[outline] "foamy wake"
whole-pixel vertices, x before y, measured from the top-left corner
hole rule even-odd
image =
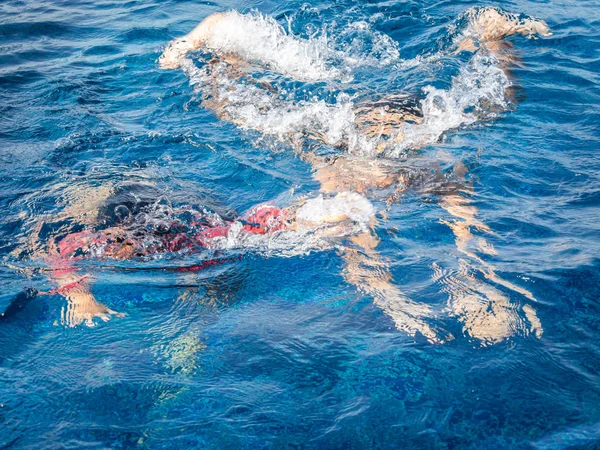
[[[295,226],[289,229],[285,229],[269,234],[256,234],[245,231],[242,222],[236,222],[231,226],[227,236],[216,238],[209,248],[223,250],[237,250],[250,251],[260,254],[287,256],[291,256],[332,249],[343,239],[366,231],[374,217],[375,210],[371,202],[360,194],[348,192],[342,192],[333,197],[326,197],[320,196],[306,200],[298,206],[295,212]]]
[[[330,38],[328,30],[324,29],[314,33],[310,38],[302,38],[289,33],[271,17],[257,12],[242,14],[235,11],[230,11],[221,15],[204,37],[206,49],[219,54],[233,54],[248,62],[260,64],[293,79],[310,82],[335,80],[340,81],[348,81],[352,80],[351,69],[365,65],[378,66],[388,65],[400,59],[397,44],[387,36],[372,30],[369,24],[363,21],[352,23],[345,27],[340,34],[340,40]],[[370,50],[363,49],[368,44]],[[348,37],[352,44],[347,44]]]
[[[506,90],[511,84],[493,56],[486,56],[477,54],[452,81],[451,87],[447,89],[438,89],[430,85],[424,89],[425,97],[420,101],[423,114],[422,124],[403,124],[389,136],[365,136],[356,122],[355,105],[352,98],[346,94],[339,94],[334,103],[318,100],[294,101],[276,92],[222,74],[215,78],[214,67],[210,73],[197,67],[189,59],[182,65],[192,83],[202,91],[206,86],[211,86],[210,96],[226,113],[224,118],[247,130],[254,130],[283,141],[301,137],[315,138],[322,143],[334,146],[343,146],[348,153],[360,156],[376,156],[399,157],[408,149],[418,148],[435,143],[448,131],[490,118],[508,108],[509,104],[506,98]]]
[[[509,107],[505,92],[511,83],[494,56],[477,52],[452,80],[448,90],[426,85],[420,102],[423,115],[422,123],[393,124],[393,132],[365,135],[356,122],[354,98],[342,92],[332,101],[315,99],[298,101],[296,97],[306,97],[306,86],[296,85],[286,94],[241,76],[234,61],[233,75],[224,63],[209,64],[202,68],[196,67],[190,59],[180,62],[192,82],[206,96],[212,99],[212,108],[220,110],[223,119],[228,120],[247,130],[255,130],[283,141],[308,137],[329,145],[341,147],[353,155],[398,157],[408,149],[421,147],[435,143],[448,131],[493,117]],[[327,27],[308,38],[301,38],[287,31],[272,18],[258,13],[242,14],[232,11],[224,14],[208,31],[205,47],[217,55],[235,55],[245,61],[266,67],[289,78],[300,81],[348,80],[355,68],[365,65],[390,66],[397,70],[412,64],[430,65],[431,54],[408,61],[401,61],[397,45],[389,36],[373,31],[368,22],[355,22],[332,32]],[[478,29],[481,39],[494,39],[499,37],[493,34],[482,35],[482,27],[490,22],[496,24],[488,28],[505,34],[548,35],[549,31],[544,21],[509,14],[495,8],[472,8],[458,18],[447,30],[454,43],[450,48],[439,52],[447,55],[456,50],[457,42],[475,36]]]
[[[244,130],[254,130],[284,142],[308,137],[312,137],[333,146],[344,144],[350,153],[367,154],[369,148],[374,149],[375,142],[360,134],[355,124],[354,104],[350,96],[343,93],[337,96],[335,104],[318,99],[298,101],[291,99],[293,95],[287,96],[255,84],[250,83],[228,74],[226,65],[197,68],[190,59],[182,61],[182,67],[190,80],[190,84],[196,87],[201,94],[210,99],[209,108],[219,110],[222,119],[235,123]]]

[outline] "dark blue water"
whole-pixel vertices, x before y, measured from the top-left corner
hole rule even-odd
[[[445,341],[433,345],[420,333],[405,332],[362,286],[349,283],[340,242],[335,249],[271,252],[241,251],[241,258],[196,271],[152,270],[196,265],[197,257],[176,255],[151,261],[87,262],[95,299],[126,316],[90,326],[68,326],[60,316],[67,304],[61,295],[39,295],[12,317],[0,322],[0,448],[315,448],[360,449],[600,448],[600,178],[600,50],[600,6],[597,1],[497,2],[505,10],[545,19],[554,35],[539,39],[511,38],[521,62],[512,71],[520,100],[486,120],[446,131],[439,140],[389,161],[422,180],[390,197],[389,189],[367,194],[378,212],[378,257],[404,295],[433,312],[425,319]],[[302,38],[316,37],[324,25],[338,51],[376,62],[349,67],[345,82],[305,83],[279,79],[300,101],[314,97],[333,102],[340,91],[353,95],[406,91],[423,98],[426,85],[447,90],[470,58],[449,53],[425,62],[448,46],[458,17],[475,2],[337,2],[306,5],[296,2],[200,2],[168,0],[163,2],[40,2],[7,0],[0,5],[0,194],[1,310],[28,287],[44,292],[57,286],[37,254],[57,232],[84,228],[107,195],[125,186],[151,187],[158,203],[207,205],[225,217],[234,217],[258,203],[315,195],[319,187],[310,168],[286,143],[224,121],[201,105],[201,94],[182,70],[161,71],[156,61],[169,40],[186,33],[210,13],[230,9],[268,14]],[[453,166],[467,168],[458,195],[427,188],[454,177]],[[466,224],[471,233],[465,250],[451,225]],[[401,55],[389,62],[377,43],[396,45]],[[368,23],[368,35],[353,34],[352,23]],[[465,200],[459,213],[447,203],[457,195]]]

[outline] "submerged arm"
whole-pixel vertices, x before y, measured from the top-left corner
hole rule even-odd
[[[122,316],[122,314],[115,312],[97,301],[91,292],[90,288],[92,277],[88,274],[81,274],[72,264],[70,258],[62,256],[60,249],[66,250],[68,244],[84,245],[93,237],[92,233],[82,232],[68,235],[58,244],[52,243],[49,247],[49,253],[46,258],[50,265],[53,280],[59,285],[49,293],[60,295],[66,299],[68,307],[61,309],[61,325],[73,327],[83,323],[88,326],[94,326],[93,318],[100,318],[105,321],[109,320],[111,315]],[[71,250],[76,249],[72,246]]]
[[[387,315],[392,318],[397,329],[414,336],[418,333],[422,334],[427,340],[433,343],[438,343],[444,341],[438,334],[424,319],[432,316],[432,310],[426,305],[417,303],[409,299],[392,281],[392,276],[386,262],[382,260],[376,250],[379,240],[373,233],[364,233],[350,239],[358,248],[345,247],[341,251],[341,255],[346,264],[343,274],[345,280],[367,295],[372,296],[375,304]]]
[[[71,273],[55,278],[59,285],[55,291],[65,298],[67,302],[67,306],[61,310],[61,324],[66,326],[73,327],[83,323],[87,326],[91,327],[95,325],[93,318],[99,318],[105,321],[109,321],[111,314],[121,318],[123,315],[114,311],[97,301],[90,289],[90,276],[81,277],[78,273]]]
[[[429,306],[415,302],[408,298],[394,282],[388,264],[379,254],[377,250],[379,240],[372,229],[350,238],[351,246],[342,247],[340,252],[345,264],[343,273],[344,279],[358,290],[373,298],[374,304],[393,320],[396,328],[412,336],[419,333],[432,343],[437,343],[445,341],[449,336],[440,336],[436,330],[425,321],[434,314]],[[304,153],[303,158],[314,166],[314,177],[320,184],[320,191],[329,194],[350,190],[363,194],[373,189],[393,187],[397,190],[405,188],[407,183],[406,174],[393,165],[389,164],[382,160],[346,157],[339,157],[331,161],[310,153]]]
[[[510,336],[519,330],[540,337],[544,331],[533,307],[528,304],[523,305],[521,309],[530,325],[527,327],[518,313],[517,308],[508,297],[491,285],[480,280],[474,275],[479,271],[487,280],[520,294],[532,301],[536,300],[531,292],[512,283],[497,275],[494,266],[477,255],[472,247],[476,240],[471,230],[476,229],[492,235],[490,228],[476,218],[477,209],[469,199],[457,194],[451,194],[444,197],[440,203],[441,207],[456,219],[446,223],[454,233],[457,250],[468,258],[461,260],[459,271],[454,275],[446,275],[437,265],[435,278],[444,285],[450,299],[450,309],[458,315],[469,335],[486,343],[496,343]],[[490,255],[496,255],[495,250],[483,237],[477,240],[477,248],[480,252]],[[468,261],[475,261],[475,265]]]

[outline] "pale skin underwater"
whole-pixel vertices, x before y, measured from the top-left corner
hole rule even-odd
[[[493,231],[477,219],[477,210],[470,199],[474,191],[468,184],[459,182],[455,188],[440,190],[438,204],[454,219],[446,223],[454,234],[457,251],[464,256],[460,261],[461,270],[452,276],[445,276],[442,269],[434,264],[432,277],[448,295],[448,311],[462,323],[465,334],[485,345],[499,342],[518,332],[542,336],[542,326],[532,306],[527,303],[520,307],[525,317],[519,316],[517,307],[501,291],[472,274],[479,273],[487,280],[535,302],[534,296],[528,291],[505,280],[497,274],[493,265],[472,250],[475,240],[472,229],[493,236]],[[375,232],[377,221],[373,216],[367,230],[351,236],[348,245],[338,247],[340,256],[345,260],[344,279],[369,296],[393,321],[396,328],[412,336],[420,334],[431,342],[443,342],[453,337],[430,322],[437,314],[430,306],[412,300],[395,284],[387,261],[376,252],[379,240]],[[316,155],[306,144],[307,139],[329,145],[327,136],[318,130],[306,130],[303,136],[291,135],[285,138],[301,158],[312,166],[314,179],[320,183],[320,193],[330,196],[346,192],[354,192],[360,195],[371,195],[379,190],[392,188],[395,192],[387,202],[397,201],[403,191],[411,185],[411,173],[396,163],[383,158],[363,158],[350,155],[328,158]],[[545,22],[533,19],[520,19],[492,8],[467,11],[469,25],[454,51],[485,52],[496,57],[502,70],[509,74],[510,66],[519,62],[506,38],[513,35],[546,36],[551,33]],[[401,126],[407,123],[419,124],[424,118],[417,104],[406,102],[406,96],[386,94],[377,100],[360,104],[353,110],[356,128],[367,137],[385,137],[377,153],[382,155],[386,142],[396,143],[403,140]],[[90,292],[90,277],[57,272],[53,277],[60,287],[54,291],[64,296],[68,303],[60,322],[71,327],[81,323],[92,326],[96,317],[105,320],[119,314],[98,302]],[[212,36],[231,13],[217,13],[206,18],[187,35],[171,42],[158,61],[162,69],[179,68],[189,52],[210,46]],[[244,76],[246,65],[254,62],[245,60],[239,55],[211,49],[217,59],[211,64],[225,63],[228,72],[225,76],[234,78]],[[203,104],[223,120],[237,122],[227,115],[227,99],[221,99],[216,89]],[[495,250],[483,237],[476,241],[478,252],[494,257]],[[323,223],[334,224],[346,220],[348,216],[322,217]],[[457,163],[456,180],[465,179],[461,167]],[[86,217],[93,217],[93,208],[87,208]],[[213,76],[224,76],[222,69]],[[379,215],[385,220],[385,211]]]
[[[478,279],[472,274],[479,273],[486,279],[520,295],[532,302],[537,301],[530,292],[505,280],[497,274],[492,263],[485,261],[471,249],[476,240],[471,230],[493,235],[493,231],[476,218],[477,208],[471,204],[472,188],[465,184],[440,196],[439,205],[455,219],[446,223],[455,235],[456,248],[461,255],[459,272],[450,279],[440,274],[440,268],[434,264],[434,278],[448,294],[448,310],[463,323],[463,332],[486,345],[502,341],[521,329],[524,334],[531,333],[539,337],[544,332],[531,304],[521,306],[525,319],[518,315],[518,306],[514,305],[506,295],[492,285]],[[375,303],[393,319],[397,328],[411,335],[420,333],[433,343],[453,338],[444,332],[433,328],[426,320],[435,315],[428,306],[412,301],[394,284],[386,262],[379,257],[377,251],[378,239],[373,229],[369,232],[352,238],[353,246],[339,252],[346,263],[344,278],[360,290],[373,297]],[[319,181],[321,191],[329,194],[349,190],[366,193],[393,186],[398,194],[410,186],[410,175],[384,159],[362,158],[349,155],[335,158],[318,157],[307,148],[305,140],[298,141],[296,136],[289,135],[287,140],[301,158],[312,165],[315,180]],[[531,36],[550,36],[550,29],[544,21],[529,18],[523,19],[490,7],[467,10],[468,25],[455,45],[455,52],[482,52],[494,56],[506,75],[512,77],[510,66],[521,63],[506,38],[514,35]],[[226,22],[230,13],[217,13],[206,18],[186,36],[176,39],[169,44],[159,59],[159,66],[164,69],[174,69],[180,66],[189,52],[205,48],[209,49],[217,59],[228,67],[225,71],[215,72],[214,76],[243,77],[247,65],[254,61],[245,61],[241,55],[213,48],[211,42],[221,23]],[[383,136],[395,143],[404,139],[401,128],[406,123],[420,124],[423,116],[418,107],[407,103],[404,96],[386,94],[379,100],[359,105],[354,109],[355,125],[364,136]],[[204,106],[213,110],[223,120],[238,123],[227,114],[227,98],[220,98],[217,88],[211,92],[210,75],[206,86],[202,86],[210,91]],[[483,237],[477,240],[477,250],[487,256],[494,256],[495,250]],[[304,136],[328,145],[327,137],[318,130],[306,130]],[[383,153],[383,146],[377,153]]]

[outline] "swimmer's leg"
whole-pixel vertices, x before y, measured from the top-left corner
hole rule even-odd
[[[171,41],[159,58],[159,64],[162,69],[175,69],[180,67],[183,60],[189,52],[201,49],[205,44],[213,29],[228,13],[216,13],[207,17],[189,33],[184,36]]]
[[[494,56],[498,62],[498,66],[512,82],[507,88],[505,94],[507,99],[516,104],[522,100],[518,86],[510,69],[516,66],[523,66],[522,60],[514,50],[514,44],[505,39],[516,34],[526,36],[547,36],[552,35],[548,26],[543,20],[532,18],[524,19],[514,14],[507,13],[497,8],[491,7],[471,8],[464,15],[468,21],[467,27],[463,32],[457,45],[455,53],[459,53],[465,51],[473,53],[480,52]]]
[[[468,37],[484,42],[500,41],[510,36],[518,34],[524,36],[551,36],[551,31],[545,21],[533,18],[522,19],[517,15],[505,12],[496,7],[484,7],[480,8],[471,8],[464,13],[468,20],[468,27],[465,33]]]
[[[471,8],[464,13],[469,23],[457,46],[456,53],[463,51],[476,52],[479,48],[483,48],[498,59],[502,66],[507,67],[519,63],[519,59],[512,53],[512,44],[504,40],[509,37],[517,34],[525,36],[548,36],[552,34],[547,24],[542,20],[531,18],[524,19],[514,14],[507,13],[497,8],[491,7]]]
[[[361,292],[373,298],[374,303],[393,319],[396,328],[412,336],[420,334],[433,343],[442,342],[451,336],[441,336],[426,320],[433,315],[430,308],[426,305],[416,303],[409,299],[393,282],[388,265],[379,255],[376,249],[380,241],[372,229],[375,221],[374,208],[366,198],[356,193],[344,192],[331,199],[323,199],[309,200],[295,210],[295,218],[289,224],[290,229],[312,229],[324,236],[347,236],[348,230],[344,223],[351,217],[366,230],[350,238],[350,245],[339,248],[340,254],[346,264],[342,274],[345,280]],[[337,229],[338,224],[342,229]],[[316,204],[310,204],[314,200]]]
[[[352,247],[345,247],[340,250],[345,263],[343,274],[346,281],[354,286],[360,291],[372,297],[375,304],[383,310],[394,322],[396,328],[412,336],[422,334],[430,343],[440,343],[453,338],[449,335],[442,336],[426,321],[433,316],[431,309],[426,305],[416,303],[408,298],[393,281],[387,264],[379,255],[376,249],[379,241],[372,230],[351,238]],[[315,169],[314,178],[321,183],[320,192],[333,193],[346,191],[363,192],[376,187],[383,188],[399,182],[396,175],[383,161],[370,159],[352,158],[337,158],[331,161],[307,152],[304,159],[311,163]]]

